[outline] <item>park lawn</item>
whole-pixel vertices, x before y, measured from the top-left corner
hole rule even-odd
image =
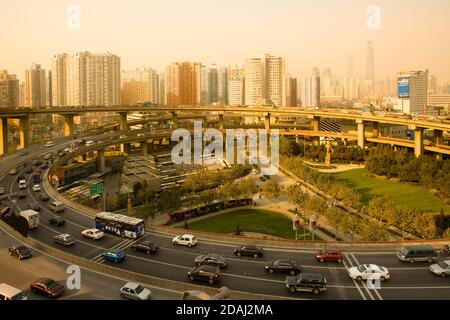
[[[237,225],[239,225],[240,230],[244,232],[252,232],[279,237],[281,238],[294,240],[295,234],[292,228],[292,221],[280,214],[263,210],[244,209],[223,214],[192,223],[188,223],[188,229],[193,230],[225,234],[230,234],[235,232]],[[299,236],[305,233],[303,229],[299,231]],[[316,235],[314,240],[320,240]],[[310,235],[306,240],[311,240]]]
[[[450,212],[450,206],[445,204],[445,202],[435,195],[430,192],[424,187],[411,185],[403,182],[396,182],[365,176],[370,172],[366,169],[356,169],[334,174],[336,178],[343,180],[347,183],[347,185],[361,194],[363,203],[368,203],[372,197],[379,195],[379,196],[383,195],[390,198],[397,206],[409,206],[425,212],[438,212],[442,207],[446,212]]]

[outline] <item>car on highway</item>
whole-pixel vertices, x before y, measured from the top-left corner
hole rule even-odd
[[[45,169],[44,170],[49,168],[49,164],[46,162],[44,162],[40,167],[41,169]]]
[[[8,216],[8,214],[11,210],[11,208],[7,206],[3,206],[5,207],[1,207],[0,212],[0,218],[2,218]]]
[[[146,135],[143,133],[139,133],[138,132],[137,137],[143,137]]]
[[[0,186],[0,195],[4,195],[6,193],[6,189],[4,187]]]
[[[24,300],[28,300],[26,293],[20,290],[5,283],[0,283],[0,301]]]
[[[43,193],[39,194],[38,199],[41,201],[46,202],[50,200],[50,197],[46,194],[41,194]]]
[[[315,257],[316,261],[321,262],[336,262],[341,263],[343,260],[343,255],[341,251],[336,249],[328,249],[324,250],[321,250],[317,251]]]
[[[33,160],[32,165],[33,163],[33,166],[37,167],[41,165],[42,163],[42,161],[38,159],[34,159],[36,160]]]
[[[256,258],[263,257],[264,253],[262,248],[254,244],[244,244],[246,245],[241,245],[235,248],[233,252],[237,256],[250,256]]]
[[[116,249],[109,250],[102,253],[101,256],[105,260],[113,262],[118,263],[124,260],[125,258],[126,257],[124,252],[120,249],[116,248]]]
[[[144,252],[148,254],[154,254],[158,251],[159,247],[154,242],[150,241],[142,241],[132,245],[131,248],[134,251],[139,251]]]
[[[443,277],[450,276],[450,260],[443,260],[445,261],[441,261],[436,264],[431,265],[429,269],[433,274]]]
[[[172,243],[175,245],[181,245],[191,247],[197,245],[197,239],[194,235],[186,234],[185,235],[181,235],[177,236],[172,239]]]
[[[50,208],[53,212],[57,213],[65,211],[65,207],[64,203],[63,203],[59,201],[55,201],[50,204]]]
[[[29,154],[30,153],[26,150],[22,151],[20,155],[23,156],[25,156]]]
[[[437,252],[433,247],[428,245],[422,246],[410,246],[401,248],[397,253],[397,256],[401,261],[413,263],[418,262],[427,262],[432,263],[437,256]]]
[[[24,177],[20,177],[22,178],[19,178],[19,189],[26,189],[27,187],[26,181]]]
[[[195,267],[188,271],[188,278],[192,281],[197,281],[195,280],[207,282],[210,284],[214,284],[220,280],[220,273],[219,268],[213,266],[209,266],[203,265],[205,266]]]
[[[16,175],[17,173],[17,169],[16,168],[12,168],[11,170],[10,168],[9,174],[12,175]]]
[[[317,295],[323,293],[327,290],[327,281],[325,277],[320,274],[308,273],[301,273],[296,276],[287,276],[285,281],[286,285],[290,292],[294,293],[295,292],[308,292],[313,293]]]
[[[31,167],[27,167],[29,168],[26,168],[24,172],[27,174],[29,174],[33,172],[33,168]]]
[[[90,140],[86,142],[85,146],[87,147],[91,146],[95,144],[95,142],[91,140]]]
[[[65,219],[59,216],[51,216],[53,217],[49,218],[49,223],[57,227],[64,226],[65,224]]]
[[[8,248],[8,251],[10,255],[16,257],[20,260],[27,259],[32,257],[32,253],[30,249],[25,246],[21,245],[17,246],[12,246]]]
[[[287,273],[293,276],[301,272],[301,268],[295,260],[291,259],[280,259],[278,260],[273,260],[268,262],[265,266],[265,270],[272,274],[277,273]]]
[[[195,263],[197,266],[208,265],[209,265],[221,268],[226,268],[227,266],[227,260],[225,257],[215,254],[208,254],[206,255],[200,255],[195,258]]]
[[[54,146],[54,142],[53,141],[49,141],[44,145],[47,147],[53,147]]]
[[[128,137],[125,135],[120,135],[119,139],[125,139]]]
[[[88,229],[81,232],[81,235],[87,238],[89,238],[95,240],[99,240],[103,238],[105,234],[104,233],[104,232],[98,229]]]
[[[38,192],[41,191],[40,185],[38,184],[34,184],[32,188],[34,192]]]
[[[20,199],[25,199],[26,197],[26,192],[22,190],[17,193],[17,198]]]
[[[368,280],[368,279],[373,280],[377,280],[384,281],[390,278],[390,274],[387,268],[373,264],[364,264],[348,269],[348,273],[351,279],[359,281]]]
[[[57,298],[63,295],[65,291],[65,286],[54,280],[49,278],[42,278],[31,283],[30,288],[33,293],[36,293],[45,296],[49,298]]]
[[[27,205],[27,209],[32,209],[30,210],[38,211],[38,213],[41,209],[41,207],[36,203],[32,203]]]
[[[123,298],[134,300],[147,300],[151,299],[151,292],[149,289],[145,288],[141,285],[133,282],[127,282],[120,290],[120,296]]]
[[[53,239],[54,242],[60,244],[64,246],[67,246],[74,245],[76,241],[75,238],[68,234],[59,234],[61,235],[56,235]]]
[[[52,155],[51,154],[47,154],[43,157],[45,161],[46,160],[50,160],[52,157]]]

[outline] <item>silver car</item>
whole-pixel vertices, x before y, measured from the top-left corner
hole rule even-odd
[[[436,264],[431,265],[429,269],[430,269],[430,271],[436,275],[443,277],[450,276],[450,260],[445,260],[447,261],[442,261]]]
[[[149,300],[151,297],[151,292],[149,289],[145,288],[141,285],[133,282],[127,282],[120,290],[120,296],[123,298],[135,300]]]

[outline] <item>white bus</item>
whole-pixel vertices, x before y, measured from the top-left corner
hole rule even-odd
[[[100,230],[106,232],[118,235],[123,237],[137,239],[145,234],[145,221],[141,219],[108,212],[101,212],[96,215],[94,220],[95,222],[95,228]]]
[[[5,300],[27,300],[27,298],[26,293],[16,288],[4,283],[0,283],[0,301]]]
[[[26,210],[20,212],[20,216],[26,219],[27,220],[29,229],[34,229],[38,227],[39,225],[39,213],[33,210]]]

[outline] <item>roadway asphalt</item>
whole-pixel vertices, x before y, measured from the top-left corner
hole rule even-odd
[[[394,252],[388,253],[358,253],[346,252],[343,264],[327,263],[321,264],[314,261],[314,252],[275,248],[265,248],[264,259],[238,258],[233,255],[233,244],[208,241],[200,239],[198,246],[193,248],[177,247],[172,245],[170,236],[149,231],[144,237],[159,244],[161,250],[155,255],[148,255],[134,252],[129,248],[135,240],[128,240],[108,234],[105,238],[98,241],[83,238],[79,232],[94,226],[93,218],[68,208],[61,214],[66,220],[66,225],[62,227],[51,226],[48,221],[52,214],[49,208],[49,203],[42,203],[37,198],[37,194],[32,191],[31,175],[27,175],[27,198],[15,202],[18,210],[23,210],[31,203],[39,203],[41,207],[41,224],[38,228],[30,232],[30,236],[53,247],[59,248],[75,255],[105,263],[109,263],[97,258],[103,251],[115,247],[123,249],[128,257],[116,266],[127,270],[182,282],[189,282],[187,275],[188,270],[193,267],[195,257],[200,254],[217,253],[229,259],[229,267],[222,271],[221,281],[215,287],[226,286],[233,290],[303,299],[336,300],[363,300],[399,299],[403,300],[450,299],[450,277],[442,278],[433,275],[428,269],[429,263],[406,264],[399,261]],[[297,260],[304,272],[320,273],[327,277],[328,289],[326,293],[318,296],[304,293],[291,294],[284,286],[285,275],[271,275],[265,272],[264,265],[267,260],[286,258]],[[384,282],[380,290],[370,290],[365,283],[358,283],[349,278],[347,268],[366,263],[373,263],[387,267],[391,274],[391,279]],[[12,195],[18,191],[18,175],[23,174],[24,168],[15,176],[8,175],[8,168],[17,164],[12,161],[0,164],[0,170],[3,174],[0,179],[0,183]],[[117,298],[114,293],[110,294],[104,293],[116,290],[121,285],[108,277],[102,277],[101,280],[104,291],[98,296],[93,295],[92,298]],[[77,242],[74,246],[64,248],[53,242],[52,237],[60,233],[68,233],[75,237]],[[19,158],[21,160],[28,160],[30,166],[32,159],[45,155],[50,149],[38,148],[27,157]],[[12,268],[6,273],[8,280],[10,272],[13,278],[17,272],[16,268]],[[84,298],[84,295],[73,295],[73,298]],[[9,205],[7,200],[3,200],[4,205]],[[33,259],[23,264],[34,263]],[[52,149],[59,149],[63,146],[59,145]],[[39,269],[41,273],[45,273],[46,269]]]

